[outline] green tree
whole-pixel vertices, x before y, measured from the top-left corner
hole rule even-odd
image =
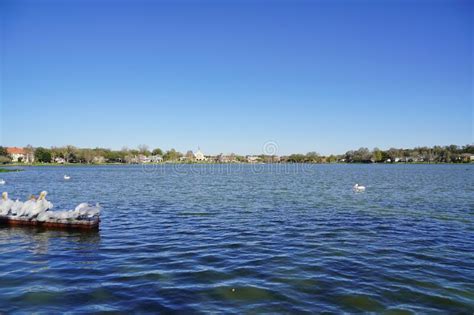
[[[120,163],[124,163],[126,154],[125,155],[124,151],[118,151],[106,150],[104,153],[104,157],[107,161],[111,162],[115,162],[115,163],[119,162]]]
[[[0,156],[8,156],[8,153],[7,148],[0,146]]]
[[[138,146],[138,153],[143,155],[148,156],[150,155],[150,152],[148,146],[144,144]]]
[[[0,164],[6,164],[11,162],[12,160],[10,156],[2,155],[0,155]]]
[[[377,148],[374,148],[373,152],[373,156],[372,156],[375,162],[381,162],[383,159],[382,151]]]
[[[1,146],[0,147],[0,156],[9,156],[8,153],[7,149],[5,147]]]
[[[193,152],[192,150],[188,150],[185,155],[187,161],[194,161],[195,157]]]
[[[287,160],[288,162],[297,163],[302,163],[306,161],[306,156],[302,154],[293,154],[289,156]]]
[[[329,155],[331,156],[327,157],[326,161],[329,163],[332,163],[337,162],[337,157],[333,155]]]
[[[39,162],[46,163],[50,163],[51,161],[51,150],[45,148],[39,147],[35,150],[34,156],[35,154],[35,160]]]
[[[399,150],[395,148],[390,148],[386,153],[388,157],[389,158],[390,158],[392,162],[395,162],[395,160],[397,157],[401,157],[399,153]]]
[[[313,151],[314,152],[308,152],[306,155],[305,161],[313,163],[319,163],[323,160],[322,159],[318,153]]]
[[[156,148],[152,151],[152,155],[156,155],[163,156],[163,152],[160,148]]]
[[[78,149],[76,155],[78,162],[90,164],[93,161],[96,156],[98,156],[94,150],[90,149]]]
[[[56,149],[58,153],[59,152],[61,157],[65,159],[66,163],[72,162],[73,161],[77,159],[77,152],[78,152],[77,148],[71,145],[67,145],[67,146],[59,148],[54,148],[56,154]]]
[[[461,151],[461,153],[467,153],[474,154],[474,145],[466,145],[465,147],[464,145]]]
[[[171,149],[164,154],[163,159],[166,161],[175,161],[179,159],[182,155],[182,154],[174,149]]]
[[[357,150],[352,152],[352,162],[370,162],[372,155],[368,148],[360,148]]]

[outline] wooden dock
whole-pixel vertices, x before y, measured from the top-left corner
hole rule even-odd
[[[33,227],[51,229],[83,230],[99,230],[100,217],[92,220],[57,220],[39,221],[35,219],[21,218],[16,218],[8,216],[0,216],[0,226],[18,226]]]

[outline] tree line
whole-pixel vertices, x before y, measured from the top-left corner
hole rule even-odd
[[[121,150],[113,150],[105,148],[96,148],[92,149],[88,148],[78,148],[70,145],[62,147],[54,147],[48,148],[40,147],[36,148],[34,153],[35,161],[43,163],[49,163],[57,161],[61,159],[66,163],[82,163],[86,164],[97,163],[130,163],[135,157],[140,155],[149,156],[156,155],[165,157],[171,160],[179,157],[177,150],[172,149],[164,153],[160,148],[149,150],[147,146],[142,145],[135,149],[122,148]]]
[[[451,163],[468,162],[470,159],[470,155],[474,154],[474,145],[468,145],[462,146],[454,145],[449,145],[449,146],[417,147],[410,149],[403,149],[391,148],[387,150],[382,150],[375,148],[371,151],[365,147],[354,151],[349,151],[345,153],[344,158],[345,162],[351,162],[368,163],[373,162],[377,163],[384,162],[419,162],[442,163]]]
[[[314,152],[309,152],[305,154],[293,154],[285,156],[258,155],[256,161],[270,163],[333,163],[337,162],[348,163],[391,163],[404,162],[453,163],[470,162],[470,155],[474,155],[474,145],[461,146],[455,145],[448,146],[418,147],[410,149],[403,149],[391,148],[386,150],[362,148],[348,151],[344,154],[324,156]],[[24,148],[25,152],[34,155],[35,162],[44,163],[81,163],[85,164],[98,163],[133,163],[138,156],[160,156],[163,161],[173,162],[178,161],[183,157],[188,160],[192,159],[193,154],[191,150],[184,154],[174,149],[164,151],[159,148],[150,150],[148,146],[142,144],[135,149],[130,149],[125,147],[120,150],[113,150],[105,148],[78,148],[71,145],[47,148],[41,147],[34,148],[29,146]],[[0,146],[0,164],[10,163],[12,159],[5,147]],[[226,157],[234,162],[247,162],[246,156],[231,154]],[[222,154],[209,160],[216,162],[222,161]]]

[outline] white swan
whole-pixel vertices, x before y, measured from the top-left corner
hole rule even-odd
[[[9,211],[13,205],[14,202],[8,198],[8,194],[7,192],[3,192],[2,194],[2,198],[0,201],[0,215],[7,215]]]
[[[0,185],[5,185],[6,183],[6,181],[2,179],[0,179]]]
[[[36,203],[36,197],[35,195],[31,195],[29,200],[24,202],[23,205],[20,210],[17,214],[19,216],[28,216],[30,215],[30,211],[35,207]]]
[[[53,208],[53,204],[50,202],[46,200],[47,191],[42,191],[36,203],[33,208],[29,212],[29,217],[33,218],[46,211],[52,208]]]
[[[39,221],[46,221],[50,219],[50,216],[49,211],[45,211],[40,213],[36,216],[36,220]]]
[[[17,215],[20,216],[28,216],[30,215],[30,211],[35,207],[36,203],[36,197],[33,195],[31,195],[29,200],[24,203],[23,204],[22,208],[18,211]]]
[[[64,175],[64,180],[69,180],[71,177],[67,175]]]
[[[96,206],[92,206],[87,203],[81,203],[76,207],[74,211],[76,215],[76,218],[80,219],[81,218],[93,218],[99,216],[101,208],[99,204],[96,204]]]
[[[366,187],[358,184],[355,184],[353,187],[354,192],[364,192],[366,189]]]
[[[19,216],[20,213],[23,206],[23,202],[22,202],[17,199],[13,204],[10,210],[10,214],[15,216]]]

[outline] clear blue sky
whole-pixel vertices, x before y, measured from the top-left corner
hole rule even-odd
[[[1,36],[1,145],[44,146],[72,144],[81,147],[135,147],[140,144],[183,151],[200,147],[206,153],[223,153],[259,154],[265,141],[275,141],[279,147],[278,154],[314,151],[324,154],[340,153],[361,147],[411,147],[421,145],[469,144],[473,142],[473,1],[162,1],[84,1],[0,0]]]

